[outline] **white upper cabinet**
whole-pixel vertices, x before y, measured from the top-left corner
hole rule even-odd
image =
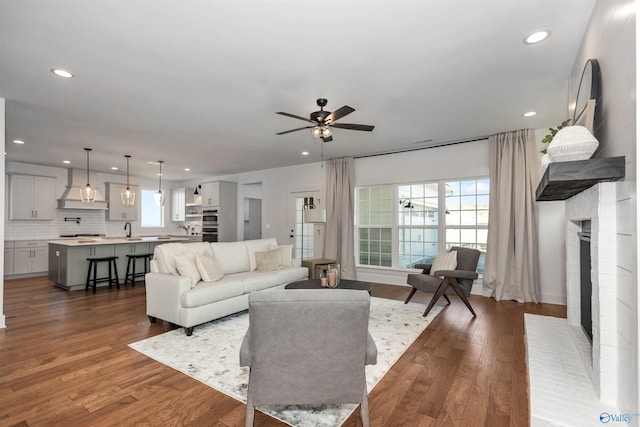
[[[37,176],[18,174],[10,174],[10,203],[9,216],[10,220],[53,220],[55,216],[55,178],[51,177]]]
[[[202,206],[205,207],[220,206],[220,181],[211,182],[203,183],[201,188],[202,202]]]
[[[139,190],[137,185],[129,185],[129,188],[135,192],[135,204],[132,206],[126,206],[122,204],[121,191],[126,188],[126,184],[113,183],[105,182],[106,194],[106,198],[108,202],[109,209],[106,213],[107,220],[132,221],[138,219],[138,207],[140,203],[140,197]]]
[[[185,198],[186,188],[175,188],[171,190],[171,221],[185,221],[185,212],[186,203]]]

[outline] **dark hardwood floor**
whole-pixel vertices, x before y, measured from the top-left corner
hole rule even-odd
[[[0,426],[240,426],[244,424],[245,405],[127,347],[129,343],[164,332],[173,327],[165,323],[150,325],[145,314],[145,286],[140,282],[133,288],[99,289],[97,294],[59,290],[44,277],[5,281],[4,309],[8,328],[0,329]],[[566,317],[565,307],[545,304],[520,304],[474,296],[470,299],[478,316],[475,320],[458,299],[440,313],[369,395],[372,426],[527,426],[529,421],[528,384],[526,371],[523,312]],[[404,301],[409,288],[373,284],[373,296]],[[255,426],[283,426],[279,422],[257,411]],[[412,300],[427,303],[431,295],[418,292]],[[357,410],[344,425],[360,426]]]

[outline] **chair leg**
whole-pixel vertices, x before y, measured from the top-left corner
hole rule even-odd
[[[475,317],[477,317],[477,316],[470,303],[462,290],[456,280],[451,278],[446,278],[448,279],[444,279],[449,283],[456,293]]]
[[[423,315],[423,317],[426,317],[436,303],[443,295],[448,285],[447,281],[445,280],[444,279],[436,291],[428,306]]]
[[[412,288],[411,292],[410,293],[406,299],[404,303],[405,304],[407,304],[414,294],[416,293],[417,289],[418,288]]]
[[[443,294],[443,296],[447,302],[447,304],[451,304],[451,302],[447,295],[445,294]]]
[[[132,287],[136,286],[135,285],[136,275],[136,265],[137,259],[133,259],[132,274]]]
[[[253,400],[250,393],[248,393],[247,398],[247,402],[245,420],[245,427],[252,427],[254,423],[254,415],[255,409],[253,404]]]
[[[93,261],[89,261],[89,265],[87,275],[85,287],[85,291],[89,290],[91,275]]]
[[[95,260],[93,263],[93,284],[92,291],[94,295],[96,293],[97,281],[97,263]]]
[[[118,274],[116,260],[114,259],[112,260],[115,279],[116,287],[119,291],[120,287]]]
[[[126,288],[129,280],[130,268],[132,259],[130,256],[128,259],[126,272],[125,277],[125,281],[124,283]]]
[[[368,400],[366,384],[364,386],[364,394],[362,402],[360,406],[361,419],[362,425],[364,427],[370,427],[369,411],[368,404]]]

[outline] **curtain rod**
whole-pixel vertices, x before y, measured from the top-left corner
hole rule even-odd
[[[376,153],[353,156],[354,159],[371,157],[387,155],[421,150],[435,148],[472,142],[486,140],[490,137],[489,136],[479,137],[472,139],[465,140],[452,142],[449,142],[421,147],[411,148]]]

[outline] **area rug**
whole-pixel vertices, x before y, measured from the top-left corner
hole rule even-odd
[[[195,328],[192,337],[187,337],[182,328],[130,344],[130,347],[219,391],[245,403],[249,373],[249,369],[239,367],[239,351],[242,340],[247,330],[249,318],[248,311],[240,313],[210,322]],[[400,301],[372,297],[371,301],[369,330],[376,343],[378,350],[378,363],[366,367],[367,388],[369,393],[377,383],[442,309],[442,306],[435,306],[426,318],[421,315],[424,310],[424,304],[414,303],[404,304]],[[357,406],[353,405],[322,405],[313,407],[305,406],[282,406],[259,407],[260,410],[281,421],[295,427],[340,426]]]

